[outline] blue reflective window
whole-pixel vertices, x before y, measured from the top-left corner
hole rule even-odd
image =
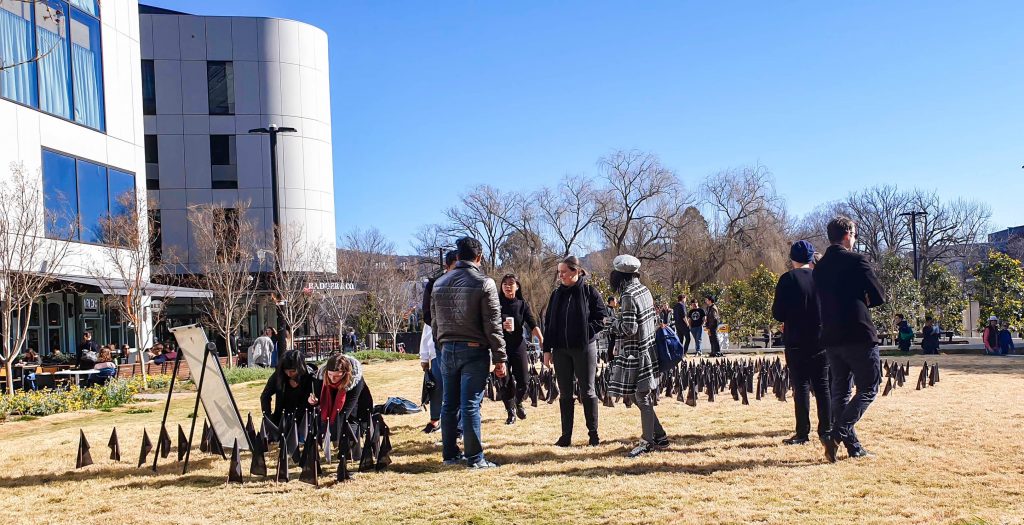
[[[44,195],[44,206],[47,214],[46,233],[47,237],[56,238],[68,238],[70,232],[74,232],[71,238],[78,239],[77,228],[75,228],[78,213],[77,182],[74,159],[63,155],[48,151],[43,151],[42,172]]]
[[[142,60],[142,81],[143,103],[143,115],[156,115],[156,109],[155,69],[154,60]]]
[[[0,2],[0,63],[5,64],[5,69],[0,70],[0,96],[26,105],[37,106],[36,65],[31,59],[35,56],[35,48],[31,2]]]
[[[108,170],[110,214],[114,216],[129,215],[134,212],[135,204],[135,176],[131,174],[113,169]]]
[[[103,239],[102,220],[107,216],[109,208],[109,198],[106,168],[79,159],[77,163],[78,195],[80,228],[80,239],[85,242],[94,243],[101,243]]]
[[[102,52],[99,21],[76,10],[72,14],[70,25],[71,29],[71,50],[75,121],[95,129],[104,129],[104,113],[102,67]]]
[[[71,0],[71,5],[95,17],[99,16],[98,8],[98,4],[97,0]]]
[[[50,0],[36,1],[35,17],[36,21],[36,37],[38,53],[41,57],[37,61],[39,88],[39,106],[41,110],[69,119],[71,118],[71,92],[68,41],[68,22],[66,14],[69,10],[66,3]]]

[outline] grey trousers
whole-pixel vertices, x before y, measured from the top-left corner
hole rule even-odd
[[[642,440],[652,443],[665,439],[667,435],[661,424],[652,404],[652,397],[656,395],[657,387],[657,379],[653,390],[641,391],[638,390],[635,394],[635,399],[641,415],[642,435]]]

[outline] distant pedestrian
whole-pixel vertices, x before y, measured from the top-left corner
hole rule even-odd
[[[669,444],[666,433],[654,409],[659,381],[657,351],[655,347],[656,317],[654,302],[650,290],[639,282],[640,260],[630,255],[619,255],[613,261],[613,268],[609,280],[610,286],[620,294],[620,309],[609,328],[621,337],[621,347],[613,362],[612,376],[608,391],[613,395],[634,398],[641,414],[642,439],[639,444],[628,453],[627,457],[636,457],[649,452],[666,448]]]
[[[1002,328],[999,333],[999,343],[1000,355],[1005,356],[1015,352],[1015,348],[1011,332],[1008,323],[1004,322],[1002,324]]]
[[[672,309],[675,332],[682,342],[685,356],[689,348],[691,338],[687,314],[687,308],[686,297],[681,294],[677,296],[677,302],[672,305]]]
[[[525,300],[518,277],[514,274],[508,273],[502,277],[500,298],[503,335],[505,340],[510,374],[516,381],[516,394],[514,399],[504,399],[507,414],[506,425],[515,424],[516,419],[526,419],[527,415],[523,403],[528,393],[529,367],[527,340],[524,336],[524,328],[528,330],[531,337],[535,337],[543,344],[543,336],[529,303]]]
[[[429,374],[435,385],[430,393],[429,408],[430,420],[422,431],[427,434],[440,431],[441,412],[443,401],[443,376],[440,358],[441,349],[437,342],[437,334],[432,332],[431,336],[434,343],[435,351],[433,355],[426,355],[421,352],[421,368]],[[428,280],[425,286],[422,303],[423,318],[426,327],[431,326],[433,320],[431,308],[432,291],[435,284],[441,276]],[[454,249],[445,253],[444,264],[441,275],[443,275],[452,269],[457,261],[457,253]],[[461,431],[461,412],[458,413],[457,417],[459,433]]]
[[[568,256],[557,265],[559,284],[551,294],[546,311],[544,326],[544,366],[554,366],[559,396],[561,434],[554,445],[560,447],[570,447],[574,423],[574,377],[578,387],[587,429],[589,446],[597,446],[600,442],[598,431],[598,408],[600,403],[596,394],[597,346],[594,340],[603,329],[606,312],[600,293],[587,280],[587,274],[575,256]],[[620,337],[617,345],[621,348],[622,342]]]
[[[443,462],[449,465],[465,462],[469,468],[478,469],[492,468],[498,466],[485,459],[482,446],[480,406],[483,398],[487,378],[493,362],[495,375],[500,378],[506,376],[506,346],[502,333],[500,308],[497,285],[480,267],[483,249],[479,241],[468,236],[456,240],[458,263],[434,283],[431,299],[432,328],[441,347],[441,366],[444,387],[441,418]],[[460,452],[457,442],[458,414],[461,409],[465,453]]]
[[[1000,355],[999,340],[999,318],[993,315],[988,318],[988,323],[983,333],[983,340],[986,354],[991,355]]]
[[[724,355],[721,350],[718,334],[718,327],[721,322],[720,313],[719,309],[716,303],[716,298],[710,295],[705,296],[706,312],[706,317],[705,324],[708,330],[709,340],[711,348],[711,357],[721,357]]]
[[[691,335],[694,341],[695,349],[695,356],[702,356],[702,342],[706,315],[704,311],[699,305],[697,299],[693,299],[690,305],[690,309],[687,315]]]
[[[864,256],[853,251],[853,246],[856,235],[856,224],[847,217],[836,217],[827,224],[827,235],[831,245],[812,272],[819,299],[822,325],[821,342],[826,349],[830,371],[831,406],[833,421],[830,439],[825,440],[825,454],[830,463],[836,461],[836,453],[839,443],[844,444],[850,457],[857,458],[869,455],[860,442],[854,428],[876,396],[881,378],[881,367],[877,333],[868,309],[884,304],[886,295],[869,261]],[[852,394],[852,385],[856,385],[856,394]]]
[[[926,315],[925,324],[922,330],[922,353],[926,355],[937,355],[939,352],[941,331],[937,323],[931,315]]]
[[[272,358],[274,351],[273,328],[267,327],[261,336],[257,337],[247,350],[247,358],[248,366],[253,367],[270,367],[273,360]]]
[[[905,353],[909,353],[914,336],[914,331],[913,329],[906,320],[903,314],[896,314],[895,317],[897,333],[896,338],[897,345],[900,351]]]
[[[803,444],[809,442],[810,422],[809,415],[810,391],[814,392],[818,418],[817,433],[820,441],[825,442],[830,439],[832,419],[828,360],[824,349],[820,343],[821,320],[819,303],[811,267],[814,249],[810,242],[802,240],[793,244],[790,250],[791,270],[780,276],[776,287],[772,309],[773,317],[784,324],[784,338],[786,363],[789,369],[793,391],[796,425],[795,434],[783,442],[788,445]]]

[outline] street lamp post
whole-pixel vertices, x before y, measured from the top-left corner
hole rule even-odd
[[[296,133],[296,129],[292,127],[280,127],[275,124],[271,124],[264,128],[256,128],[248,130],[250,134],[265,134],[270,136],[270,165],[272,205],[272,213],[274,241],[274,273],[281,271],[280,263],[281,257],[280,219],[279,204],[277,148],[277,134],[282,133]],[[286,351],[288,338],[285,332],[284,321],[279,307],[275,304],[277,313],[278,337],[278,345],[279,351]]]
[[[914,276],[915,280],[920,280],[920,272],[918,254],[918,248],[916,228],[917,217],[922,216],[926,216],[928,212],[920,211],[908,211],[910,212],[901,213],[900,216],[905,216],[910,218],[911,226],[913,256],[914,268]]]

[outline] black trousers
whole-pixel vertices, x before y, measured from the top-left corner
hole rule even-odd
[[[717,327],[713,329],[708,328],[709,340],[711,348],[711,355],[721,355],[720,343],[718,337]]]
[[[677,335],[680,339],[683,345],[684,351],[684,357],[688,351],[691,339],[690,330],[689,326],[685,324],[676,324],[676,331]]]
[[[590,435],[597,435],[598,427],[598,407],[599,403],[595,387],[597,363],[598,359],[596,344],[592,343],[586,348],[569,349],[555,348],[552,352],[552,359],[556,375],[557,384],[560,392],[559,401],[562,433],[562,437],[571,438],[574,424],[574,406],[575,400],[573,378],[579,383],[586,425]]]
[[[860,448],[860,443],[854,428],[876,396],[881,379],[880,355],[878,346],[867,344],[857,344],[831,347],[826,350],[830,369],[830,387],[832,399],[832,414],[833,418],[832,433],[833,437],[843,442],[850,451]],[[857,387],[853,395],[853,386]]]
[[[529,365],[527,351],[527,346],[524,339],[516,348],[507,348],[507,361],[508,371],[516,382],[516,396],[515,400],[504,400],[505,409],[512,411],[516,404],[522,403],[527,394],[529,377],[528,372]]]
[[[818,421],[817,431],[819,436],[826,436],[831,432],[832,418],[828,359],[826,354],[823,350],[813,354],[808,353],[799,349],[787,347],[785,351],[786,361],[790,371],[790,377],[793,390],[796,424],[795,436],[808,437],[810,433],[809,407],[810,403],[810,392],[814,392]]]

